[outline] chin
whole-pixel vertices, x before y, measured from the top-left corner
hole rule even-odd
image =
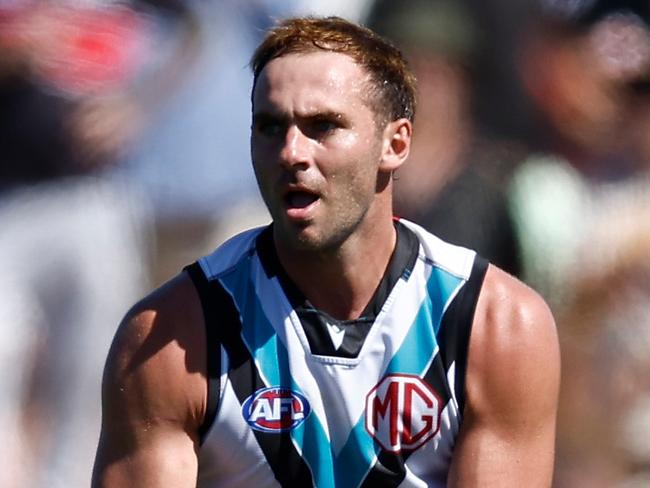
[[[312,251],[316,252],[321,251],[325,247],[323,241],[320,236],[312,232],[302,230],[292,235],[287,239],[283,239],[289,247],[298,251]]]
[[[282,242],[286,249],[297,251],[319,253],[327,253],[337,251],[355,231],[359,226],[359,222],[351,219],[343,219],[332,216],[327,219],[320,218],[302,222],[292,221],[281,215],[279,219],[274,220],[275,231],[277,242]]]
[[[314,225],[297,226],[290,223],[288,226],[276,226],[276,238],[283,244],[285,248],[291,251],[306,252],[312,252],[317,253],[326,251],[334,247],[331,241],[323,238],[323,234],[316,229]]]

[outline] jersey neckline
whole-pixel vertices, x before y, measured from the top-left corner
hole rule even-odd
[[[278,258],[273,238],[273,223],[265,228],[257,238],[255,246],[263,268],[269,279],[276,277],[285,295],[298,317],[310,347],[311,353],[315,355],[348,358],[357,358],[366,338],[391,292],[400,279],[408,280],[417,260],[419,249],[419,242],[416,235],[398,220],[394,220],[397,236],[395,247],[386,270],[373,296],[358,319],[340,320],[313,306],[287,274]]]

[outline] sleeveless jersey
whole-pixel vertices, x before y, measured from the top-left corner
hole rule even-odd
[[[284,273],[275,255],[271,227],[254,229],[235,236],[212,253],[186,268],[198,291],[205,316],[208,354],[208,404],[199,453],[198,487],[258,488],[276,486],[306,487],[445,486],[455,441],[462,419],[467,352],[474,311],[488,263],[472,251],[446,243],[411,222],[396,219],[398,234],[396,250],[375,296],[358,321],[338,321],[310,305]]]

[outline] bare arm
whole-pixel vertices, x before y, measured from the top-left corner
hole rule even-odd
[[[512,277],[494,267],[489,267],[478,304],[470,343],[466,385],[467,389],[467,401],[464,418],[449,477],[449,487],[551,487],[553,470],[556,415],[560,376],[560,355],[554,319],[544,301],[532,290]]]
[[[206,361],[203,319],[197,295],[188,277],[183,274],[168,283],[138,304],[131,310],[120,326],[108,356],[103,383],[103,410],[102,429],[93,476],[93,487],[188,487],[196,485],[197,465],[198,431],[204,417],[207,389],[205,375]]]

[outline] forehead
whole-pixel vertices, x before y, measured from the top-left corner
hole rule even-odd
[[[295,112],[307,112],[320,111],[324,109],[342,111],[356,110],[366,105],[369,79],[368,73],[347,54],[325,51],[304,53],[293,53],[271,60],[261,72],[258,78],[253,96],[254,110],[277,110]]]

